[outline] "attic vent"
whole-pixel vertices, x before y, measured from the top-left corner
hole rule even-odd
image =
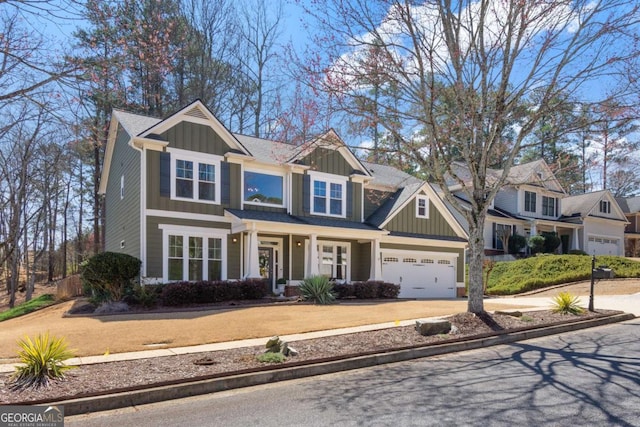
[[[207,117],[203,111],[198,107],[194,107],[194,108],[185,113],[185,115],[201,119],[207,119]]]

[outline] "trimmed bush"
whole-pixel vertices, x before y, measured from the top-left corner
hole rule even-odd
[[[525,248],[527,244],[526,237],[518,234],[515,234],[509,238],[508,246],[508,250],[509,254],[517,254],[521,252]]]
[[[111,302],[120,301],[129,292],[133,286],[133,281],[139,274],[141,264],[140,260],[127,254],[111,252],[105,252],[93,256],[81,265],[81,279],[83,283],[83,288],[86,294],[90,296],[93,303]]]
[[[561,242],[561,238],[557,234],[556,232],[543,232],[542,235],[544,237],[543,250],[544,253],[554,253],[556,249],[560,246]]]
[[[573,255],[588,255],[588,253],[582,250],[576,249],[573,249],[569,250],[568,254]]]
[[[545,239],[543,236],[539,235],[534,235],[529,238],[528,244],[531,250],[531,254],[536,254],[542,252],[544,248],[544,245]]]
[[[378,288],[380,282],[374,281],[370,281],[366,282],[353,282],[355,296],[359,299],[373,299],[378,298]]]
[[[393,283],[385,282],[378,282],[378,298],[387,299],[396,299],[400,292],[400,286]]]
[[[210,281],[188,282],[176,282],[163,285],[160,295],[160,299],[163,305],[168,306],[179,306],[195,304],[205,304],[236,300],[243,300],[262,299],[267,293],[267,284],[262,280],[245,280],[240,282],[232,281]]]
[[[355,290],[353,285],[345,283],[335,283],[333,290],[335,295],[337,299],[341,299],[354,298],[355,296]]]

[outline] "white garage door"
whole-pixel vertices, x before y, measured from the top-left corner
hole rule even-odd
[[[620,239],[614,239],[591,236],[589,237],[588,248],[587,253],[591,255],[593,254],[598,255],[618,255],[622,252],[619,251]]]
[[[382,252],[382,274],[385,281],[400,284],[401,288],[399,298],[455,298],[456,294],[455,267],[455,258],[448,254],[436,255],[410,251],[408,252]]]

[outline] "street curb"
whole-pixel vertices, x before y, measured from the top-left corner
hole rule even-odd
[[[489,336],[465,341],[412,348],[350,358],[279,369],[234,375],[147,388],[119,393],[53,402],[47,404],[63,405],[65,415],[73,415],[110,410],[200,395],[234,389],[351,370],[444,354],[469,350],[508,343],[610,324],[635,319],[634,314],[623,313],[566,324],[562,324]]]

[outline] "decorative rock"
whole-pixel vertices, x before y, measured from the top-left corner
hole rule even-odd
[[[281,346],[281,341],[279,337],[278,336],[274,336],[268,340],[265,347],[267,352],[272,352],[276,353],[280,352]]]
[[[417,320],[416,323],[415,328],[417,332],[424,336],[428,336],[442,334],[448,334],[451,330],[451,323],[446,320],[437,319],[433,320],[430,319],[426,320]]]

